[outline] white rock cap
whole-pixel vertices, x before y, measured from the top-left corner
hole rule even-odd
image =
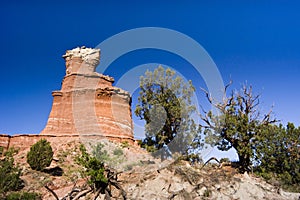
[[[100,49],[88,48],[84,46],[80,47],[78,47],[71,50],[67,50],[65,54],[62,56],[66,61],[70,60],[74,57],[78,57],[82,59],[85,62],[89,64],[96,65],[98,65],[100,61]]]

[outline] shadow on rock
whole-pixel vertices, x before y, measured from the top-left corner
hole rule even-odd
[[[53,176],[62,176],[63,172],[63,169],[58,166],[55,166],[57,167],[46,169],[45,169],[42,171]]]

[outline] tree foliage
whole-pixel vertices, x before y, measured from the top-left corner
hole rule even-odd
[[[226,151],[233,147],[237,152],[239,160],[238,164],[239,164],[241,171],[249,170],[255,157],[255,145],[263,139],[258,137],[262,135],[260,134],[270,124],[274,123],[276,121],[271,119],[271,112],[263,115],[263,117],[259,111],[259,95],[254,95],[251,86],[244,86],[240,91],[233,91],[229,97],[226,97],[226,90],[230,84],[225,87],[223,102],[215,102],[209,94],[209,93],[205,91],[207,97],[209,101],[217,110],[218,115],[212,113],[212,111],[203,111],[201,117],[204,123],[200,126],[204,127],[204,132],[207,136],[206,141],[211,144],[217,146],[219,150]]]
[[[206,141],[212,145],[217,146],[219,150],[226,151],[233,147],[237,152],[239,159],[238,165],[242,171],[247,171],[254,167],[254,170],[265,178],[270,179],[279,180],[282,186],[287,188],[294,185],[293,190],[299,191],[300,175],[300,128],[295,128],[294,124],[289,123],[285,129],[282,124],[276,125],[277,120],[271,119],[272,111],[262,115],[259,109],[259,95],[254,95],[251,87],[244,86],[241,90],[232,92],[227,98],[224,94],[223,102],[215,102],[208,92],[204,90],[208,100],[217,111],[215,115],[211,110],[207,112],[203,111],[201,118],[203,121],[202,127],[206,136]],[[225,87],[225,94],[230,84]]]
[[[21,173],[21,169],[17,166],[14,165],[14,160],[13,156],[16,152],[16,150],[11,148],[9,150],[5,152],[4,159],[3,157],[0,161],[0,197],[1,199],[1,194],[3,194],[9,191],[14,191],[20,189],[22,185],[22,181],[20,178]]]
[[[300,127],[296,128],[293,123],[288,123],[286,128],[281,125],[270,125],[265,129],[261,133],[260,138],[261,142],[258,142],[256,145],[257,164],[256,171],[265,178],[270,179],[278,179],[283,187],[300,191]]]
[[[151,152],[154,152],[168,145],[168,150],[172,152],[184,153],[187,151],[187,147],[195,137],[198,132],[197,126],[191,116],[195,111],[195,107],[192,103],[192,96],[195,91],[195,89],[191,81],[185,83],[181,77],[176,75],[175,71],[168,68],[165,71],[163,67],[160,66],[152,72],[151,71],[147,71],[144,76],[140,76],[140,93],[138,99],[138,103],[135,110],[135,115],[146,122],[145,129],[146,136],[141,145]],[[173,141],[174,141],[174,145],[169,145]],[[175,136],[179,139],[174,140]]]
[[[96,190],[101,189],[102,187],[103,190],[107,187],[108,181],[104,173],[105,169],[104,167],[104,163],[95,157],[91,156],[88,154],[84,145],[80,145],[80,148],[81,154],[77,159],[77,163],[83,166],[85,169],[84,175],[88,176],[89,178],[89,184]]]
[[[108,154],[107,150],[104,149],[104,144],[100,143],[97,143],[96,146],[95,145],[92,151],[92,155],[97,159],[103,162],[108,162],[110,159],[109,152]]]
[[[30,150],[27,155],[27,162],[33,170],[41,171],[45,168],[49,166],[50,166],[51,162],[53,158],[53,153],[52,148],[49,142],[45,139],[42,139],[38,141],[38,142],[31,146]]]
[[[84,176],[88,177],[88,182],[93,191],[94,191],[95,195],[93,199],[97,199],[98,196],[101,192],[101,194],[105,194],[104,197],[106,199],[111,199],[112,195],[111,188],[113,186],[120,191],[120,195],[122,195],[123,199],[127,199],[125,190],[122,187],[117,180],[117,172],[104,165],[103,161],[98,159],[97,157],[89,155],[84,145],[81,144],[80,147],[81,155],[77,157],[76,162],[77,160],[77,163],[84,167],[85,170],[83,174]],[[98,154],[98,152],[95,153],[102,158],[106,158],[107,153],[102,154]],[[100,142],[97,149],[97,150],[102,151],[103,146]],[[88,193],[91,192],[88,190],[84,190]]]

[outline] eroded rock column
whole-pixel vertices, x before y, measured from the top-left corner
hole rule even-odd
[[[99,63],[100,59],[100,50],[83,47],[67,51],[63,57],[66,62],[66,74],[63,80],[61,90],[52,92],[53,98],[53,103],[46,127],[41,133],[44,135],[59,135],[74,134],[90,136],[97,136],[106,137],[112,140],[126,140],[133,143],[132,119],[131,114],[131,98],[128,92],[112,86],[114,78],[95,72],[95,69]]]

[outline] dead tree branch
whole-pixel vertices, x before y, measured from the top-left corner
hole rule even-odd
[[[59,200],[59,198],[55,192],[46,185],[44,187],[57,199],[55,200]]]

